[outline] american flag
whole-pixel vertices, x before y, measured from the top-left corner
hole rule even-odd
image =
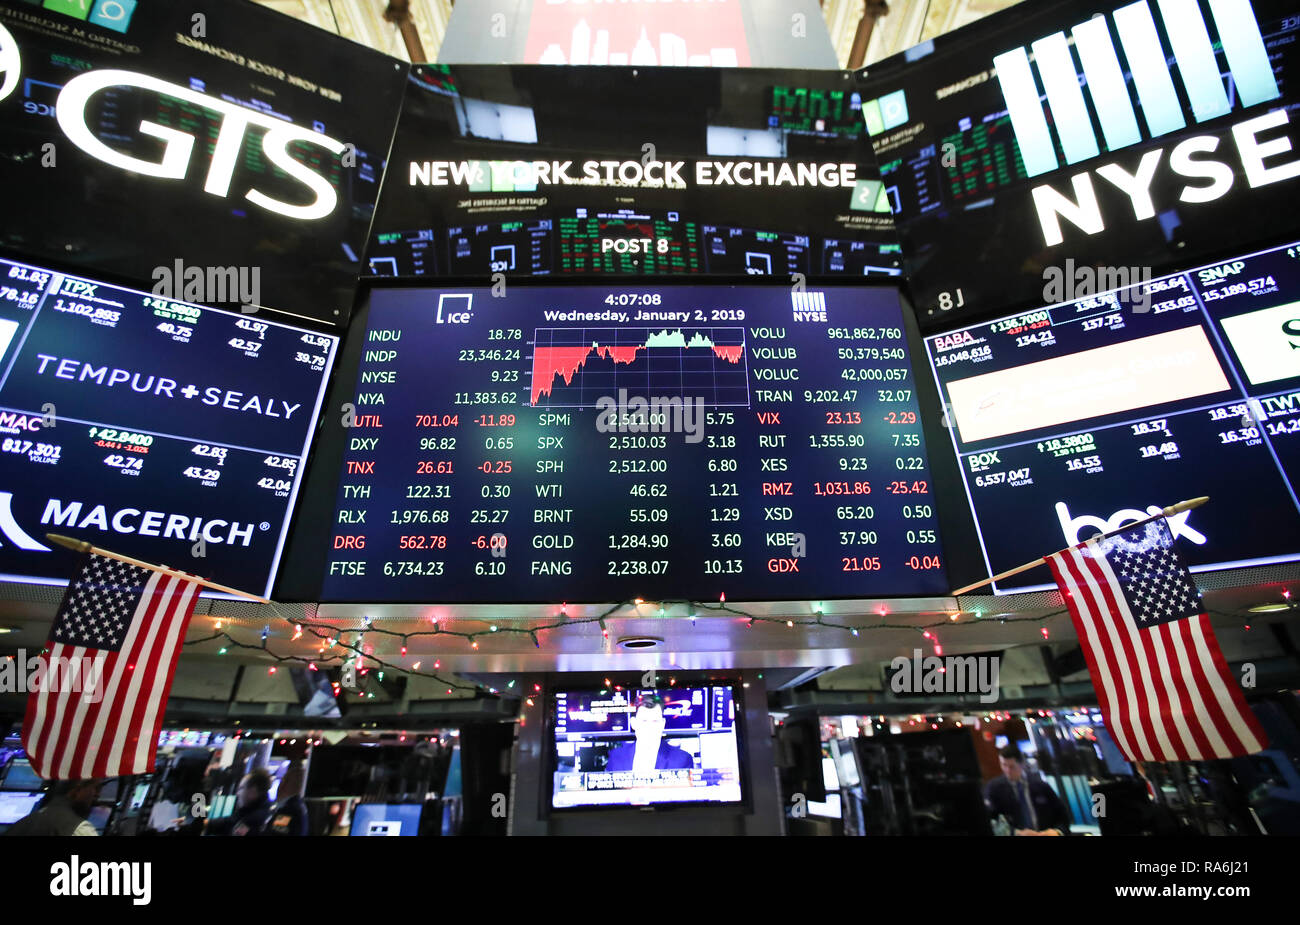
[[[78,575],[63,597],[47,646],[47,675],[58,658],[99,665],[94,690],[67,690],[68,685],[43,684],[41,690],[29,692],[22,741],[34,769],[45,779],[74,779],[128,775],[153,771],[163,713],[183,638],[197,599],[197,582],[89,552]]]
[[[1166,520],[1162,517],[1089,541],[1046,557],[1072,617],[1107,725],[1122,751],[1132,761],[1201,760],[1245,755],[1264,749],[1267,739],[1223,657],[1201,599],[1176,548]]]

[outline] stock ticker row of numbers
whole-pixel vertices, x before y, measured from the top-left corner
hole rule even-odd
[[[1142,460],[1180,461],[1187,451],[1187,439],[1197,448],[1207,445],[1250,447],[1262,447],[1265,438],[1286,438],[1300,433],[1300,391],[1159,417],[1089,431],[1042,439],[1031,443],[962,455],[976,489],[997,486],[1021,487],[1032,484],[1041,467],[1087,476],[1105,473],[1107,463],[1125,469]],[[1112,451],[1103,454],[1100,442],[1105,435]]]
[[[207,311],[195,305],[62,276],[57,292],[52,293],[45,307],[50,311],[80,318],[94,325],[115,328],[133,309],[133,304],[151,313],[153,329],[167,339],[180,344],[189,344],[205,317],[234,328],[225,343],[235,352],[250,357],[261,356],[269,332],[279,333],[282,329],[252,318],[231,318],[227,313]],[[34,310],[48,290],[55,274],[25,266],[11,264],[0,288],[0,306],[11,305],[25,311]],[[326,366],[331,338],[309,332],[298,335],[292,361],[323,373]]]
[[[300,462],[296,457],[271,454],[114,428],[43,421],[40,415],[25,415],[14,412],[0,412],[0,423],[13,424],[31,435],[0,438],[0,453],[27,458],[30,463],[56,466],[71,454],[75,456],[91,454],[99,458],[107,473],[127,478],[184,479],[186,484],[197,489],[214,489],[233,480],[240,483],[252,480],[257,487],[276,497],[288,497]],[[71,440],[64,434],[76,434]]]
[[[482,390],[454,390],[441,407],[425,401],[419,411],[398,411],[381,390],[386,385],[399,397],[396,348],[362,360],[360,388],[373,383],[377,392],[359,392],[349,435],[330,574],[360,576],[377,567],[387,577],[447,575],[468,550],[476,577],[505,577],[520,539],[527,547],[529,575],[570,575],[578,558],[588,567],[601,554],[608,575],[665,575],[682,560],[672,555],[673,530],[698,530],[709,553],[686,566],[706,575],[740,575],[753,568],[775,573],[798,571],[801,537],[827,537],[836,544],[843,572],[878,572],[892,556],[914,571],[940,569],[938,540],[918,417],[900,328],[833,328],[826,330],[834,365],[799,364],[795,348],[786,348],[774,375],[754,381],[750,407],[705,410],[698,443],[687,444],[680,433],[654,433],[669,422],[645,411],[608,419],[619,432],[594,433],[595,411],[530,407],[526,367],[530,359],[523,329],[488,329],[487,343],[459,348],[454,382],[482,384]],[[572,527],[597,518],[620,525],[601,536],[601,549],[580,548]],[[598,487],[574,481],[576,454],[604,480]],[[907,524],[902,531],[875,528],[879,511]],[[615,496],[617,507],[592,506],[595,491]],[[751,415],[758,438],[735,431]],[[381,495],[395,503],[374,506]]]

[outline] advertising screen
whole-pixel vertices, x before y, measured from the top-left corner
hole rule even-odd
[[[0,2],[0,183],[6,191],[5,218],[0,219],[0,245],[17,257],[54,260],[147,285],[157,294],[207,304],[258,305],[337,324],[346,322],[397,116],[407,64],[244,0],[53,0]],[[238,290],[211,292],[183,278],[186,268],[240,267]]]
[[[282,592],[315,600],[538,602],[620,600],[642,597],[785,600],[935,594],[948,590],[900,298],[891,288],[829,287],[800,291],[751,285],[564,286],[512,284],[499,299],[488,288],[378,288],[360,318],[336,400],[354,407],[346,427],[325,421],[332,454],[321,450],[312,495],[335,498],[332,517],[299,527],[295,560],[307,586]]]
[[[251,315],[198,306],[26,264],[0,260],[0,533],[0,579],[63,584],[71,573],[67,555],[54,553],[45,533],[63,534],[151,563],[169,565],[245,591],[266,594],[272,582],[338,339]]]
[[[1300,164],[1295,118],[1300,57],[1300,16],[1293,0],[1030,0],[872,66],[863,96],[865,116],[905,255],[905,267],[921,325],[933,331],[1063,298],[1047,294],[1045,271],[1106,268],[1150,276],[1216,258],[1228,247],[1276,245],[1296,231],[1294,208]],[[1078,298],[1135,280],[1127,279],[1063,297]]]
[[[735,803],[742,800],[737,710],[732,687],[720,685],[652,690],[558,692],[555,696],[554,761],[551,808],[631,806],[696,802]]]
[[[1300,467],[1300,245],[1292,244],[1232,258],[1087,299],[1039,308],[926,339],[927,348],[990,575],[1137,520],[1179,501],[1208,494],[1211,503],[1171,518],[1171,530],[1192,571],[1269,563],[1300,558],[1300,513],[1295,486]],[[997,591],[1031,590],[1050,586],[1045,567],[999,583]]]
[[[374,276],[531,276],[632,275],[898,276],[901,260],[888,199],[882,194],[854,76],[842,71],[626,67],[421,65],[413,69],[366,263]]]

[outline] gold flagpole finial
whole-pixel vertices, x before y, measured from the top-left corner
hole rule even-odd
[[[91,551],[94,547],[90,543],[62,535],[46,533],[46,539],[56,544],[73,550],[79,552],[86,553]]]

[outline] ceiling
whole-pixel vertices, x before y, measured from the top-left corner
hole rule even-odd
[[[742,668],[843,669],[843,678],[879,677],[878,664],[913,653],[954,655],[1049,645],[1058,653],[1075,648],[1076,636],[1057,594],[1053,592],[1003,597],[845,602],[805,603],[698,603],[693,609],[680,603],[660,608],[657,603],[518,607],[511,613],[489,606],[256,604],[200,599],[191,623],[177,679],[192,675],[199,698],[229,696],[229,681],[214,680],[208,691],[202,677],[221,678],[239,663],[257,667],[273,685],[289,683],[269,672],[269,667],[315,662],[324,669],[360,653],[371,668],[410,674],[414,698],[473,697],[475,686],[459,677],[468,673],[538,673],[558,671],[660,672]],[[1292,638],[1300,638],[1300,611],[1248,614],[1250,605],[1281,602],[1285,588],[1300,595],[1300,568],[1289,567],[1287,580],[1222,589],[1204,588],[1206,603],[1229,662],[1283,656],[1285,649],[1269,626],[1290,625]],[[43,647],[58,603],[59,588],[4,584],[0,595],[0,654]],[[638,637],[653,642],[649,648],[625,648],[627,640]]]
[[[867,48],[865,63],[870,64],[1019,2],[1015,0],[890,0],[887,13],[877,21]],[[390,0],[256,0],[258,3],[405,60],[411,60],[397,26],[383,19]],[[453,6],[452,0],[409,0],[410,11],[427,61],[436,60]],[[865,0],[820,0],[823,16],[841,66],[846,66]]]

